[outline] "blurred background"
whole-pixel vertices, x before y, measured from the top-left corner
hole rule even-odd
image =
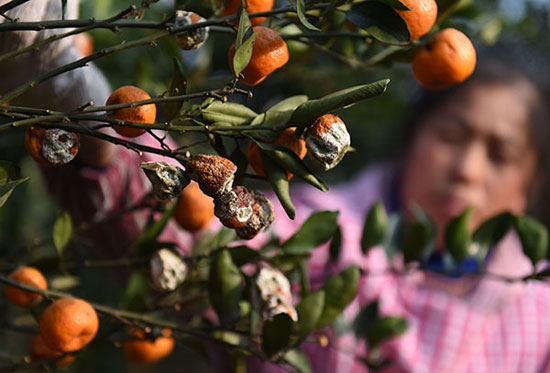
[[[410,107],[419,93],[419,87],[413,78],[409,62],[410,52],[397,53],[386,63],[368,67],[368,60],[383,48],[380,44],[369,44],[360,39],[314,39],[334,51],[337,55],[294,41],[289,41],[290,60],[288,64],[268,77],[262,84],[252,88],[253,98],[245,99],[240,96],[233,98],[259,112],[289,96],[303,93],[315,99],[337,90],[385,78],[392,79],[387,92],[381,96],[365,101],[338,113],[347,125],[355,152],[348,154],[339,166],[328,172],[317,171],[330,185],[352,179],[358,170],[397,153],[404,122]],[[444,20],[440,27],[452,26],[464,31],[472,40],[480,53],[494,45],[507,44],[546,85],[550,87],[550,2],[546,0],[461,0],[453,14]],[[148,46],[135,48],[101,58],[96,62],[114,89],[124,85],[136,85],[155,97],[168,89],[172,75],[172,56],[180,57],[188,79],[188,93],[221,87],[231,79],[227,51],[234,38],[234,34],[212,30],[208,41],[198,50],[183,52],[178,49],[174,38],[162,38],[156,47]],[[56,255],[52,240],[52,225],[62,212],[49,197],[44,187],[37,164],[24,152],[24,130],[3,132],[0,138],[0,159],[20,164],[22,176],[29,176],[30,180],[18,187],[0,211],[0,269],[10,268],[22,255],[32,258],[52,257]],[[77,372],[96,371],[108,372],[121,371],[206,370],[206,366],[188,346],[178,344],[175,352],[166,360],[150,368],[139,368],[130,364],[112,344],[92,344],[68,370]],[[59,288],[69,288],[73,294],[94,294],[94,302],[116,305],[129,289],[117,282],[113,274],[106,274],[104,270],[80,270],[77,277],[53,272],[48,278]],[[10,319],[20,326],[28,323],[28,313],[6,305],[4,298],[0,299],[0,361],[19,360],[28,352],[29,337],[1,324]],[[81,18],[107,19],[134,2],[127,0],[81,1]],[[96,50],[150,34],[156,30],[123,29],[116,33],[102,29],[90,31]],[[174,1],[158,1],[145,14],[144,19],[157,21],[174,14]],[[180,7],[195,11],[207,19],[212,13],[210,1],[179,1]],[[333,13],[326,22],[330,31],[348,31],[348,23],[343,13]],[[278,29],[282,35],[290,35],[300,30],[292,23]],[[181,144],[190,143],[197,139],[186,134],[175,139]],[[277,0],[274,7],[289,5],[286,1]],[[147,279],[139,276],[133,279],[137,284]],[[442,7],[454,0],[440,0]]]

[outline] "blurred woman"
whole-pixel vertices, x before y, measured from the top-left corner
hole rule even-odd
[[[320,286],[328,276],[350,265],[359,265],[363,271],[357,296],[338,326],[338,331],[329,331],[327,343],[304,342],[315,372],[358,372],[367,370],[364,361],[370,351],[363,341],[355,339],[351,325],[360,310],[377,300],[381,316],[401,316],[409,322],[407,332],[382,344],[376,354],[378,363],[387,360],[387,372],[541,372],[550,370],[550,286],[545,282],[519,280],[533,271],[533,266],[523,252],[516,234],[510,232],[490,251],[480,268],[474,263],[454,269],[452,277],[443,274],[444,231],[447,224],[469,206],[473,207],[471,226],[472,230],[492,216],[505,211],[520,215],[528,212],[542,219],[548,211],[549,143],[550,116],[542,95],[524,73],[505,63],[486,60],[467,82],[442,93],[425,93],[417,104],[408,127],[408,143],[399,162],[367,168],[350,184],[333,189],[327,195],[305,187],[292,194],[298,215],[296,221],[285,220],[283,211],[278,209],[275,224],[283,242],[312,211],[323,209],[339,210],[339,222],[342,232],[341,254],[337,265],[330,264],[328,244],[315,250],[309,263],[313,287]],[[414,220],[413,208],[418,207],[432,219],[437,229],[435,252],[415,270],[405,271],[398,258],[391,262],[381,247],[371,249],[366,256],[361,253],[361,236],[364,219],[371,206],[380,198],[389,211],[403,213],[408,220]],[[482,276],[467,276],[481,270],[487,274]],[[499,276],[518,280],[507,282]]]

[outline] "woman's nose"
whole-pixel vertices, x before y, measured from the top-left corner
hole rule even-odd
[[[461,146],[455,154],[455,157],[452,161],[452,171],[451,169],[452,178],[456,181],[468,183],[476,183],[481,182],[486,175],[488,170],[487,168],[488,164],[485,147],[480,141],[472,141]]]

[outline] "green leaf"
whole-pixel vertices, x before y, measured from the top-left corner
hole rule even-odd
[[[10,181],[2,185],[0,185],[0,207],[2,207],[10,196],[14,189],[16,187],[22,183],[30,179],[28,178],[30,177],[26,177],[21,179],[13,181]]]
[[[285,99],[279,102],[268,109],[267,112],[282,111],[292,110],[293,111],[301,104],[307,101],[308,100],[308,96],[304,95],[295,95],[297,96],[292,96]]]
[[[154,249],[152,250],[153,245],[157,239],[163,231],[167,223],[174,213],[177,207],[177,203],[173,203],[164,213],[160,219],[156,221],[143,231],[133,244],[133,247],[136,247],[140,249],[140,255],[146,255],[151,254]]]
[[[353,323],[353,327],[356,338],[365,338],[372,323],[379,318],[379,301],[373,301],[361,309],[357,315]]]
[[[289,180],[286,171],[279,166],[270,158],[262,152],[261,154],[262,166],[267,177],[271,184],[271,185],[289,218],[293,220],[295,217],[295,208],[291,200],[289,189]]]
[[[320,290],[309,294],[302,299],[296,307],[296,309],[298,316],[298,321],[295,325],[296,332],[300,340],[302,340],[315,330],[318,322],[323,312],[325,301],[325,297],[326,295],[324,290],[320,288]]]
[[[71,238],[73,234],[73,224],[72,219],[69,213],[65,211],[58,217],[54,224],[53,231],[53,241],[56,248],[59,256],[62,256],[63,251],[69,243]]]
[[[329,257],[331,262],[337,262],[340,254],[342,237],[340,226],[337,226],[335,233],[332,238],[329,249]]]
[[[390,338],[402,335],[408,330],[408,323],[406,319],[398,316],[386,316],[378,319],[372,322],[367,331],[366,336],[367,342],[370,348],[373,348],[377,346],[382,342]]]
[[[212,332],[213,337],[228,344],[236,346],[240,346],[241,344],[241,336],[237,333],[229,331],[220,330],[216,330]]]
[[[209,296],[211,303],[223,325],[232,325],[239,315],[239,302],[241,298],[241,294],[243,289],[243,280],[239,270],[232,261],[231,255],[228,250],[223,250],[215,255],[210,268],[209,285]]]
[[[237,34],[235,43],[237,49],[241,46],[246,39],[250,37],[251,33],[252,26],[248,14],[244,8],[241,11],[238,30],[237,29]]]
[[[17,180],[21,178],[20,175],[20,170],[16,164],[8,161],[0,160],[0,185],[4,185],[11,181]]]
[[[383,43],[390,44],[403,45],[409,43],[410,37],[410,33],[405,22],[391,6],[377,1],[368,1],[355,4],[346,14],[348,20],[360,28],[365,30],[374,38]]]
[[[492,217],[483,223],[473,234],[473,241],[478,244],[480,248],[479,257],[484,257],[489,249],[500,241],[506,234],[512,226],[514,218],[512,214],[505,212]]]
[[[253,33],[237,50],[237,47],[233,59],[233,68],[235,77],[239,77],[239,75],[246,67],[249,63],[253,52],[253,48],[255,40],[257,36],[257,33]]]
[[[313,372],[310,361],[306,354],[297,349],[293,349],[286,352],[283,358],[285,362],[291,365],[295,368],[297,372],[302,373],[311,373]]]
[[[315,31],[321,31],[320,29],[309,22],[306,16],[305,1],[306,0],[296,0],[297,15],[298,15],[299,20],[302,24],[304,26],[308,29]]]
[[[286,147],[274,144],[260,142],[253,140],[259,147],[266,154],[276,163],[284,169],[300,177],[305,181],[324,192],[328,191],[328,188],[324,182],[324,181],[311,172],[302,160],[293,152]]]
[[[308,253],[332,238],[338,226],[337,223],[338,211],[319,211],[311,214],[307,220],[303,224],[298,231],[285,242],[282,245],[283,251],[288,254],[301,254]]]
[[[308,97],[304,95],[298,95],[296,96],[292,96],[281,101],[270,108],[265,112],[258,115],[250,124],[251,127],[257,126],[270,127],[269,129],[258,129],[242,132],[245,134],[253,137],[258,140],[267,141],[272,141],[276,139],[284,129],[288,127],[288,122],[294,111],[297,107],[308,99]]]
[[[514,218],[514,227],[518,234],[522,245],[524,254],[530,259],[534,266],[542,259],[546,258],[548,251],[548,231],[545,226],[533,218],[526,216]]]
[[[377,96],[385,92],[390,80],[385,79],[373,83],[356,86],[335,92],[321,98],[307,101],[299,105],[294,112],[289,120],[292,125],[296,125],[299,129],[309,125],[319,117],[332,111],[352,105],[362,100]]]
[[[147,307],[145,300],[150,290],[149,280],[145,275],[135,270],[131,275],[127,282],[126,288],[120,299],[119,306],[120,308],[139,312],[145,311]]]
[[[187,79],[183,71],[183,68],[178,58],[174,57],[173,60],[173,74],[172,79],[170,85],[170,89],[166,97],[185,95],[187,91]],[[177,116],[181,109],[184,103],[183,101],[177,101],[175,102],[171,102],[163,103],[161,106],[165,113],[166,120],[169,122]]]
[[[473,210],[470,206],[460,215],[449,223],[445,231],[445,240],[447,251],[450,253],[454,260],[460,263],[468,256],[470,247],[472,240],[470,229],[470,221]]]
[[[234,125],[246,125],[257,116],[257,113],[245,106],[240,104],[229,102],[223,103],[219,101],[214,101],[201,110],[201,115],[205,121],[213,123],[219,122]]]
[[[326,281],[322,288],[326,292],[325,301],[325,305],[322,314],[317,322],[316,329],[318,329],[331,324],[344,310],[355,297],[357,293],[360,275],[360,271],[358,267],[352,266],[343,271],[337,275],[333,276]]]
[[[366,338],[369,348],[373,348],[386,339],[396,336],[404,334],[408,328],[408,323],[404,318],[396,316],[379,317],[379,307],[378,300],[369,304],[360,310],[353,324],[356,337],[359,338]]]
[[[273,266],[279,269],[284,272],[289,272],[293,270],[298,266],[305,262],[309,258],[310,254],[309,253],[301,254],[290,254],[280,253],[272,257],[270,261]]]
[[[266,320],[263,325],[262,337],[262,347],[263,351],[266,355],[270,356],[283,349],[289,345],[290,341],[290,337],[294,322],[293,321],[288,314],[281,313],[274,316],[272,320]]]
[[[260,252],[256,250],[250,248],[246,246],[236,246],[228,249],[231,254],[234,264],[239,267],[245,264],[252,262],[256,262],[262,258]]]
[[[362,251],[365,255],[371,247],[379,245],[383,243],[388,223],[388,217],[382,201],[378,201],[370,209],[364,224],[361,245]]]
[[[276,139],[287,126],[289,120],[293,113],[293,110],[277,111],[269,110],[260,114],[252,120],[250,124],[251,130],[243,131],[243,134],[251,136],[255,139],[266,141],[272,141]],[[264,128],[254,128],[260,126]]]
[[[431,251],[432,246],[429,245],[432,241],[434,232],[432,225],[426,222],[418,221],[410,223],[406,223],[405,228],[402,247],[405,262],[408,263],[414,261],[420,260],[427,257]]]

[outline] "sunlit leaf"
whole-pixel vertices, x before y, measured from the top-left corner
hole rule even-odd
[[[245,106],[240,104],[229,102],[223,103],[219,101],[214,101],[200,111],[204,120],[208,122],[215,123],[219,122],[234,125],[246,125],[257,116],[257,113]]]
[[[65,211],[58,217],[54,224],[53,231],[53,241],[59,255],[61,256],[64,250],[70,241],[72,237],[73,233],[73,224],[72,219],[69,213]]]
[[[373,83],[361,85],[334,92],[324,97],[317,99],[307,101],[298,106],[288,122],[300,128],[309,125],[319,117],[332,111],[352,105],[362,100],[374,97],[383,93],[386,89],[390,79],[385,79]]]
[[[235,76],[238,77],[240,73],[244,70],[249,63],[253,52],[253,48],[257,33],[254,33],[247,38],[243,40],[241,45],[235,47],[235,53],[233,57],[233,68]],[[243,12],[245,15],[246,13],[244,10]]]

